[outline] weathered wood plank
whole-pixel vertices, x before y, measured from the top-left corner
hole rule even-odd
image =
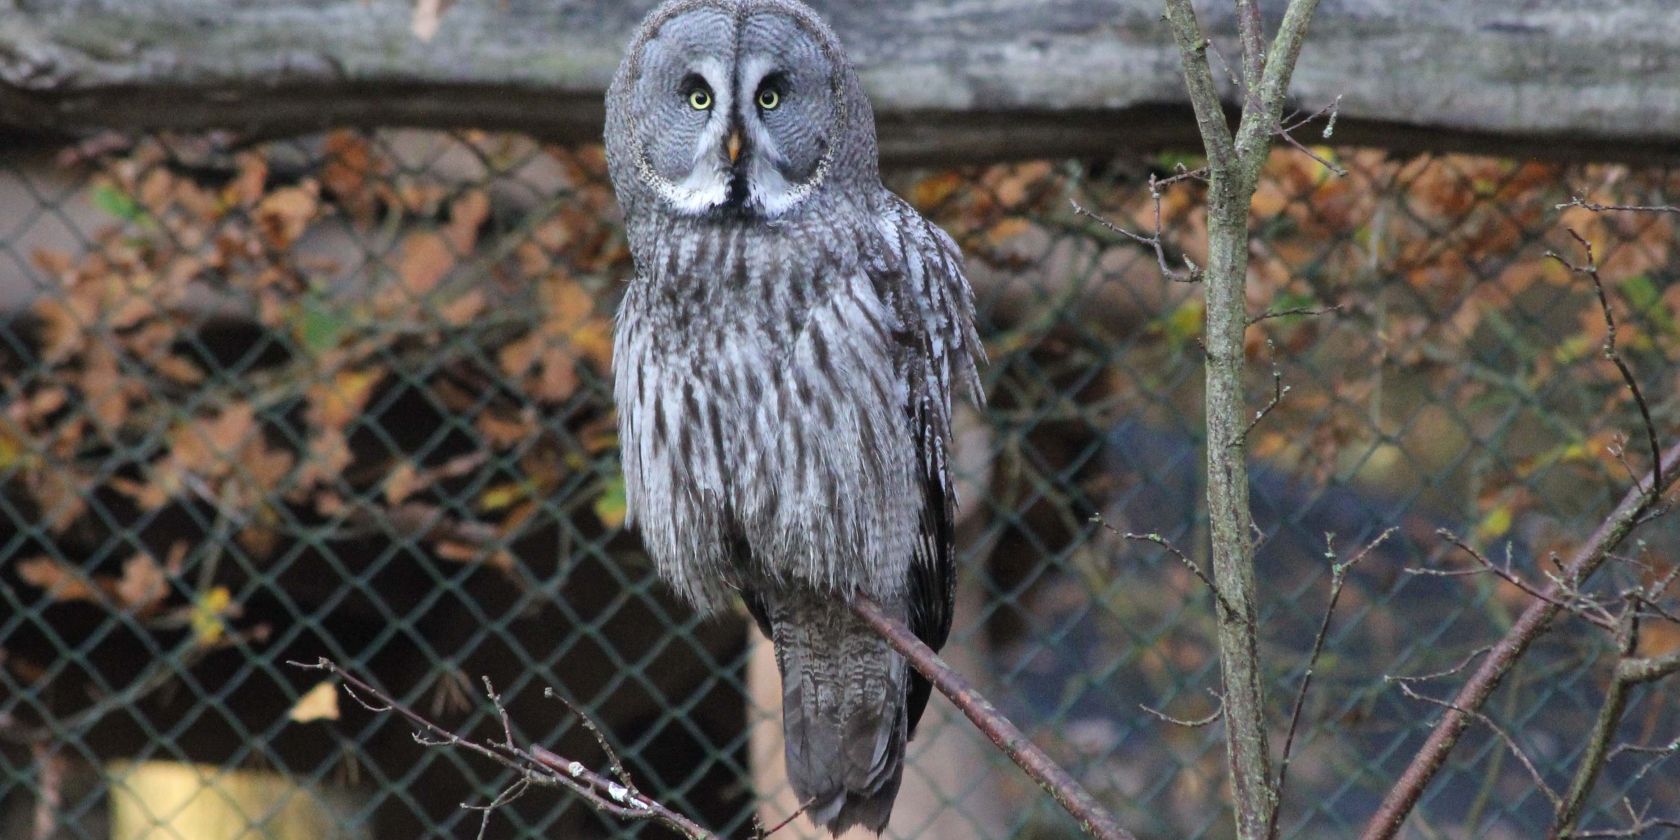
[[[599,136],[603,93],[630,30],[654,0],[460,0],[447,9],[429,41],[414,34],[414,0],[0,0],[0,123],[15,132],[78,133],[107,128],[226,128],[265,134],[309,130],[331,124],[511,127],[558,140]],[[1495,149],[1506,153],[1652,159],[1680,158],[1680,13],[1670,0],[1325,0],[1293,84],[1297,101],[1313,108],[1343,95],[1337,140],[1394,147]],[[956,0],[873,4],[817,0],[856,60],[878,109],[885,157],[899,162],[1092,153],[1117,148],[1194,142],[1177,62],[1155,0]],[[1201,4],[1218,53],[1235,56],[1229,3]]]

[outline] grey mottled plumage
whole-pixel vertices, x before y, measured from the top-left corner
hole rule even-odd
[[[945,641],[951,621],[953,495],[947,461],[953,388],[981,396],[974,367],[983,354],[972,324],[972,298],[954,242],[880,184],[871,108],[835,36],[815,14],[795,0],[674,0],[651,12],[633,39],[607,95],[607,153],[636,268],[618,317],[613,363],[629,514],[663,578],[699,609],[718,609],[739,593],[775,647],[783,681],[787,765],[791,784],[815,821],[836,832],[857,823],[879,832],[886,824],[901,779],[904,746],[928,700],[928,685],[848,610],[846,600],[860,592],[878,601],[936,649]]]

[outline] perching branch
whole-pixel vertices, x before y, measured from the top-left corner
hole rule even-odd
[[[1134,836],[1120,827],[1115,817],[1092,797],[1084,787],[1027,738],[1009,719],[989,702],[963,677],[918,638],[904,623],[889,616],[874,601],[857,594],[851,604],[852,610],[970,719],[980,731],[1077,820],[1084,834],[1100,840],[1135,840]]]
[[[479,838],[483,838],[491,813],[520,796],[533,786],[564,787],[579,795],[592,809],[628,822],[655,822],[690,840],[717,840],[717,836],[682,814],[643,794],[635,785],[616,754],[592,720],[562,698],[580,718],[606,754],[611,768],[608,775],[598,774],[577,761],[564,758],[534,743],[523,748],[516,743],[509,717],[500,697],[485,677],[485,691],[502,724],[502,739],[478,741],[458,734],[426,718],[330,660],[322,657],[313,663],[287,662],[295,667],[326,672],[342,680],[345,693],[370,712],[394,712],[415,727],[414,739],[423,746],[459,748],[474,752],[518,773],[518,779],[486,805],[462,805],[468,809],[482,812]],[[551,691],[546,696],[560,697]]]

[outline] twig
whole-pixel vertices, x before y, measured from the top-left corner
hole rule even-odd
[[[1516,587],[1533,598],[1550,603],[1606,630],[1616,632],[1618,622],[1601,605],[1578,592],[1576,581],[1552,578],[1553,590],[1562,593],[1562,597],[1536,588],[1525,581],[1512,570],[1509,559],[1504,567],[1500,567],[1448,529],[1442,528],[1435,532],[1472,558],[1485,570]],[[1408,568],[1408,572],[1417,572]]]
[[[1323,157],[1295,139],[1291,134],[1280,130],[1278,136],[1295,149],[1306,155],[1338,177],[1348,175],[1348,170]]]
[[[1119,531],[1107,522],[1100,512],[1092,514],[1090,521],[1098,524],[1109,532],[1129,541],[1146,542],[1157,545],[1170,553],[1202,582],[1214,596],[1220,608],[1228,611],[1232,611],[1232,605],[1225,599],[1211,578],[1179,549],[1159,534],[1153,532],[1145,534]]]
[[[1492,645],[1485,645],[1472,651],[1457,664],[1446,669],[1419,675],[1404,676],[1392,675],[1384,675],[1384,682],[1398,682],[1402,681],[1421,682],[1439,679],[1459,673],[1466,668],[1479,657],[1494,649]]]
[[[1070,199],[1070,203],[1076,215],[1084,216],[1091,219],[1109,231],[1151,247],[1156,257],[1159,268],[1164,276],[1175,282],[1194,283],[1201,278],[1201,270],[1186,256],[1182,258],[1187,270],[1179,271],[1169,268],[1162,241],[1161,199],[1155,180],[1151,175],[1151,193],[1153,201],[1155,222],[1155,233],[1146,237],[1125,229]]]
[[[1094,799],[1084,787],[1027,738],[1014,724],[979,693],[965,678],[946,663],[902,622],[887,615],[877,603],[862,595],[853,595],[851,609],[897,651],[973,722],[978,729],[1025,772],[1076,820],[1085,834],[1100,840],[1135,840],[1134,836],[1120,827],[1115,817]]]
[[[1554,252],[1548,251],[1546,255],[1575,273],[1584,274],[1591,279],[1605,320],[1607,331],[1603,347],[1603,356],[1612,361],[1619,371],[1638,408],[1643,420],[1652,458],[1653,486],[1663,486],[1662,464],[1658,437],[1649,407],[1636,379],[1619,353],[1616,345],[1617,329],[1612,309],[1609,303],[1590,242],[1573,229],[1568,229],[1569,234],[1585,249],[1586,263],[1582,266],[1576,266]]]
[[[1246,323],[1251,326],[1270,319],[1293,316],[1316,316],[1340,311],[1344,308],[1343,304],[1336,304],[1324,307],[1297,307],[1280,310],[1271,310],[1251,318]]]
[[[1680,738],[1679,737],[1662,747],[1649,747],[1627,744],[1619,746],[1610,754],[1609,759],[1613,760],[1624,752],[1630,752],[1648,754],[1654,756],[1644,764],[1628,781],[1629,787],[1641,781],[1658,765],[1680,752]]]
[[[1144,704],[1139,703],[1139,708],[1154,717],[1167,723],[1187,728],[1200,728],[1208,726],[1222,718],[1223,714],[1223,699],[1211,689],[1207,691],[1215,697],[1216,703],[1214,710],[1202,718],[1190,719],[1183,719],[1177,718]]]
[[[1537,789],[1557,808],[1562,804],[1560,797],[1546,782],[1531,759],[1511,735],[1489,717],[1477,710],[1466,709],[1450,702],[1427,696],[1412,689],[1406,680],[1393,680],[1403,694],[1410,698],[1438,706],[1468,717],[1473,717],[1484,724],[1504,742],[1509,750],[1526,769]]]
[[[606,757],[613,776],[625,784],[629,784],[630,777],[619,756],[595,721],[569,699],[562,695],[551,687],[544,687],[544,697],[558,700],[573,713],[592,736]]]
[[[505,706],[485,678],[486,693],[502,724],[503,740],[479,742],[455,733],[426,718],[327,658],[322,658],[312,663],[288,661],[292,667],[325,672],[340,679],[346,694],[367,710],[377,713],[394,712],[417,728],[412,737],[421,745],[459,748],[474,752],[518,773],[520,780],[504,790],[488,805],[463,807],[484,812],[482,820],[487,822],[490,812],[523,794],[528,786],[565,787],[580,796],[593,810],[627,821],[655,822],[691,840],[716,840],[716,836],[682,814],[641,793],[626,777],[619,779],[609,778],[588,769],[582,763],[564,758],[536,744],[522,748],[516,745]],[[623,769],[615,763],[615,773]]]
[[[1256,411],[1255,415],[1236,440],[1231,442],[1230,446],[1242,446],[1246,444],[1248,436],[1259,423],[1275,408],[1280,404],[1282,399],[1289,391],[1291,387],[1283,385],[1281,373],[1276,360],[1275,346],[1269,338],[1267,342],[1268,351],[1272,358],[1272,376],[1274,388],[1272,397],[1262,408]]]
[[[1390,526],[1349,560],[1342,563],[1334,562],[1335,555],[1330,534],[1326,535],[1326,557],[1332,560],[1332,574],[1330,595],[1307,662],[1304,674],[1296,695],[1280,759],[1275,789],[1280,803],[1284,794],[1294,741],[1318,660],[1325,644],[1333,615],[1344,587],[1347,573],[1387,540],[1398,528]],[[1278,829],[1278,810],[1274,810],[1267,837],[1275,837]]]
[[[1680,206],[1672,205],[1642,205],[1602,204],[1585,201],[1578,196],[1573,196],[1569,202],[1555,205],[1555,209],[1565,209],[1571,207],[1580,207],[1594,212],[1617,211],[1663,213],[1680,213]]]
[[[1315,152],[1294,138],[1292,131],[1318,117],[1328,110],[1330,115],[1326,125],[1324,136],[1328,138],[1333,129],[1341,96],[1338,96],[1334,103],[1293,125],[1279,127],[1276,134],[1293,148],[1306,155],[1338,177],[1342,177],[1348,175],[1348,170],[1338,165]]]

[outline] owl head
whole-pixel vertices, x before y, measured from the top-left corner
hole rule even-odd
[[[795,0],[670,0],[647,15],[634,35],[607,94],[606,146],[613,185],[629,217],[645,210],[685,216],[742,216],[771,219],[795,212],[825,197],[878,180],[873,121],[868,102],[835,35],[813,11]]]

